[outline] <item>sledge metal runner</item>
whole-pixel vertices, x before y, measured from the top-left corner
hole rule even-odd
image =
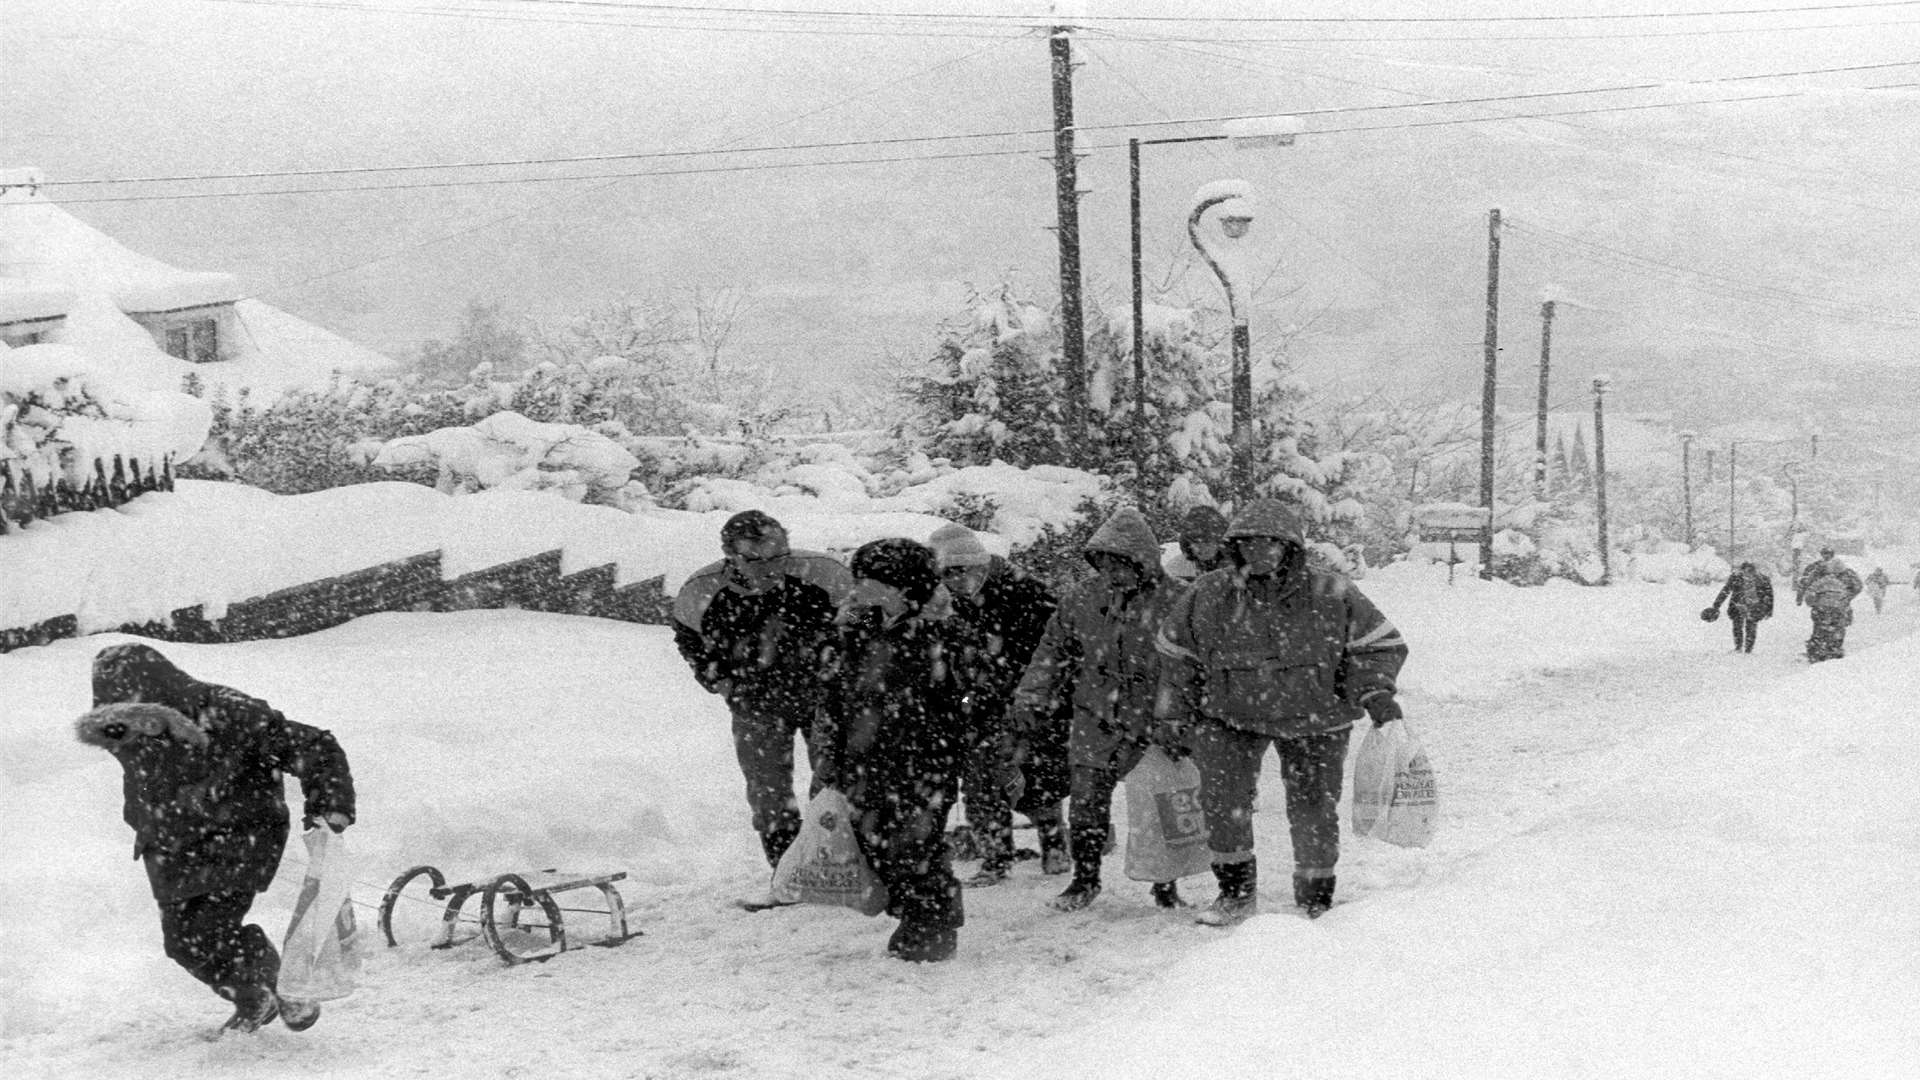
[[[507,964],[545,960],[582,945],[570,945],[562,911],[586,912],[608,916],[608,935],[584,944],[611,948],[643,933],[628,927],[624,903],[614,883],[627,877],[624,871],[601,874],[579,874],[546,869],[524,875],[511,873],[449,885],[440,870],[427,864],[405,870],[387,889],[379,909],[379,926],[389,948],[398,945],[393,928],[393,912],[400,899],[420,899],[406,896],[406,889],[424,876],[429,884],[425,894],[434,902],[445,901],[441,922],[429,945],[433,948],[448,948],[472,939],[472,935],[456,940],[456,927],[461,921],[474,922],[472,915],[463,919],[462,910],[469,899],[479,896],[478,915],[479,934]],[[599,889],[608,906],[604,909],[561,908],[554,895],[592,887]],[[539,921],[527,921],[537,909]]]

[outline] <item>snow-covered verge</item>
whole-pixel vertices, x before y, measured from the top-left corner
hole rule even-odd
[[[848,501],[797,488],[767,490],[740,482],[714,482],[699,512],[640,507],[631,512],[572,502],[543,491],[498,489],[457,496],[402,482],[355,485],[295,496],[278,496],[243,485],[181,480],[173,492],[153,492],[114,510],[61,515],[33,523],[0,541],[0,628],[25,626],[60,615],[77,614],[83,633],[166,617],[175,610],[204,603],[216,619],[231,602],[425,552],[443,551],[442,571],[449,577],[559,548],[565,573],[611,562],[618,565],[618,584],[664,577],[669,592],[700,566],[719,558],[719,527],[732,512],[749,507],[768,510],[785,523],[796,547],[844,553],[883,535],[927,539],[958,499],[990,492],[998,508],[988,544],[1001,552],[1074,522],[1080,499],[1100,489],[1092,474],[1066,469],[1021,470],[996,464],[934,475],[887,498]]]
[[[190,673],[239,686],[342,738],[361,788],[359,901],[418,862],[461,876],[530,868],[619,869],[638,940],[507,969],[482,947],[372,949],[359,988],[303,1036],[277,1029],[208,1046],[193,1037],[226,1009],[161,955],[154,911],[119,815],[118,767],[73,739],[67,722],[87,706],[87,663],[109,635],[0,654],[0,861],[21,891],[0,967],[0,1050],[10,1077],[396,1077],[422,1075],[633,1077],[1140,1077],[1298,1076],[1889,1078],[1920,1073],[1911,1005],[1920,995],[1920,813],[1906,776],[1920,743],[1910,716],[1920,603],[1899,589],[1881,616],[1862,602],[1846,659],[1808,668],[1799,657],[1805,612],[1785,604],[1751,656],[1730,654],[1725,626],[1695,618],[1713,590],[1680,584],[1524,589],[1393,566],[1363,584],[1413,642],[1403,695],[1441,778],[1441,835],[1417,852],[1348,839],[1335,910],[1310,924],[1287,909],[1287,846],[1278,777],[1268,773],[1257,821],[1267,914],[1224,934],[1155,911],[1111,857],[1106,894],[1085,914],[1061,917],[1043,906],[1062,883],[1023,863],[1004,887],[971,892],[957,960],[922,969],[883,956],[889,921],[812,908],[748,915],[727,902],[766,880],[741,798],[723,707],[692,684],[664,628],[522,612],[378,615],[306,638],[216,646],[163,645]],[[299,875],[298,847],[254,912],[273,935],[284,927]],[[350,533],[347,521],[313,521],[324,534]],[[438,912],[402,909],[415,931]]]

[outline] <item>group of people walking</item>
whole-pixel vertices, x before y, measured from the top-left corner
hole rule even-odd
[[[1238,509],[1231,521],[1209,506],[1183,518],[1178,554],[1165,558],[1144,514],[1122,507],[1098,527],[1082,551],[1092,575],[1060,590],[989,553],[976,535],[959,525],[942,526],[925,543],[894,537],[864,544],[847,562],[792,548],[782,524],[758,510],[736,514],[720,530],[723,558],[690,576],[673,605],[676,644],[702,686],[726,700],[752,818],[769,865],[776,868],[803,820],[793,789],[794,737],[805,742],[816,794],[830,785],[849,797],[862,850],[888,890],[888,913],[900,920],[887,951],[906,961],[941,961],[953,956],[965,911],[945,822],[962,795],[980,866],[963,886],[990,887],[1006,880],[1015,862],[1012,815],[1023,812],[1036,826],[1043,872],[1073,875],[1051,906],[1079,911],[1101,894],[1115,788],[1153,745],[1197,764],[1218,893],[1198,921],[1230,926],[1258,910],[1252,818],[1258,774],[1269,746],[1279,756],[1294,854],[1294,902],[1315,917],[1333,902],[1339,833],[1338,811],[1348,730],[1362,716],[1382,725],[1400,716],[1394,682],[1408,651],[1398,631],[1344,575],[1311,562],[1297,516],[1280,502],[1262,499]],[[1153,884],[1152,901],[1167,909],[1185,906],[1174,881]]]
[[[1864,582],[1858,573],[1845,565],[1830,546],[1820,549],[1820,558],[1806,567],[1794,580],[1795,604],[1809,607],[1812,627],[1805,651],[1810,663],[1843,657],[1847,626],[1852,624],[1852,600],[1864,590],[1870,594],[1876,613],[1881,612],[1890,578],[1878,567]],[[1773,615],[1774,599],[1771,578],[1751,561],[1744,561],[1732,572],[1704,615],[1715,618],[1724,603],[1732,631],[1735,652],[1752,653],[1759,623]]]

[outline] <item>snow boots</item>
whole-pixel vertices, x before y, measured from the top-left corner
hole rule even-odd
[[[217,992],[235,1003],[235,1013],[222,1025],[221,1032],[253,1033],[276,1018],[280,1010],[278,998],[271,987],[262,984],[217,988]]]
[[[1087,907],[1101,892],[1101,874],[1104,843],[1110,831],[1099,824],[1077,826],[1071,830],[1071,848],[1073,877],[1068,887],[1049,904],[1053,909],[1065,912],[1079,911]]]
[[[889,955],[906,962],[923,963],[943,962],[952,958],[957,950],[957,928],[921,917],[904,917],[888,941],[887,950]]]
[[[1189,907],[1178,892],[1177,881],[1159,882],[1151,886],[1150,894],[1155,905],[1161,909],[1172,910]]]
[[[1011,854],[995,854],[986,857],[977,872],[962,883],[965,888],[977,888],[994,886],[1004,882],[1010,875],[1013,858]]]
[[[1196,916],[1196,923],[1217,927],[1232,927],[1258,912],[1256,860],[1250,857],[1243,861],[1213,865],[1213,870],[1219,886],[1219,892],[1213,903]]]
[[[1302,908],[1309,919],[1316,919],[1332,907],[1336,878],[1330,874],[1323,876],[1309,876],[1297,871],[1293,878],[1294,900],[1296,906]]]

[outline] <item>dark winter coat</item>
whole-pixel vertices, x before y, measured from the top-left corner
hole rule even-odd
[[[985,583],[973,599],[951,595],[951,616],[969,625],[971,639],[978,644],[958,660],[958,676],[971,697],[973,714],[985,723],[996,723],[1003,717],[1058,604],[1048,585],[996,556],[991,559]]]
[[[1103,552],[1120,555],[1140,569],[1143,584],[1131,591],[1116,590],[1101,575],[1083,583],[1062,599],[1016,692],[1015,710],[1028,722],[1045,722],[1065,702],[1071,702],[1070,756],[1074,765],[1113,768],[1148,738],[1152,727],[1152,703],[1160,665],[1153,639],[1161,619],[1172,607],[1183,586],[1162,573],[1159,548],[1144,517],[1136,510],[1122,509],[1100,527],[1086,545],[1088,556]]]
[[[1712,606],[1717,607],[1725,602],[1729,615],[1740,615],[1753,620],[1764,620],[1773,614],[1774,597],[1772,585],[1768,576],[1754,568],[1744,565],[1731,574],[1715,598]]]
[[[1205,573],[1180,599],[1161,627],[1156,644],[1164,660],[1156,712],[1175,726],[1197,720],[1275,737],[1292,738],[1344,729],[1362,714],[1361,703],[1372,694],[1395,692],[1397,674],[1408,653],[1400,633],[1343,574],[1310,563],[1299,524],[1280,504],[1263,500],[1237,514],[1229,535],[1274,537],[1284,542],[1284,557],[1278,574],[1252,578],[1238,566]]]
[[[834,639],[836,610],[851,590],[852,578],[846,567],[828,555],[797,550],[780,557],[783,565],[773,584],[757,591],[731,576],[725,559],[708,565],[691,576],[677,594],[674,606],[675,643],[703,689],[721,693],[748,710],[789,718],[812,715],[824,691],[819,675],[821,651]]]
[[[317,820],[333,813],[353,819],[356,796],[346,756],[330,732],[288,720],[265,702],[224,686],[193,680],[149,645],[112,645],[97,655],[93,670],[95,707],[75,725],[80,741],[111,751],[123,768],[124,820],[135,831],[134,858],[143,859],[155,899],[167,902],[219,891],[264,891],[275,875],[290,828],[282,774],[299,777],[304,798],[303,818]]]
[[[966,692],[953,661],[976,646],[964,625],[948,617],[938,603],[889,621],[877,607],[845,611],[820,668],[826,700],[814,730],[822,782],[840,788],[855,806],[865,809],[880,799],[916,806],[931,804],[937,794],[950,803],[955,797],[974,735]]]

